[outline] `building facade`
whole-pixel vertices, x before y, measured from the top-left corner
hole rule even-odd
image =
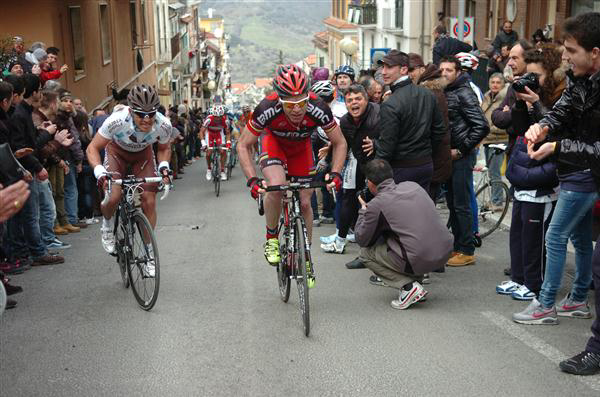
[[[458,15],[459,0],[333,0],[331,16],[323,21],[327,28],[326,35],[321,32],[315,34],[313,41],[318,59],[328,58],[327,66],[332,69],[347,61],[338,44],[345,37],[351,37],[358,42],[358,51],[353,60],[359,69],[368,69],[371,65],[371,49],[396,49],[420,54],[426,62],[432,60],[432,32],[435,26],[442,23],[449,32],[455,27],[450,25],[450,18]],[[520,37],[530,40],[537,29],[545,30],[550,39],[560,39],[561,35],[560,27],[566,18],[583,12],[600,10],[600,0],[465,0],[465,17],[473,18],[473,37],[478,49],[485,50],[494,39],[505,20],[513,21],[513,29],[518,32]],[[327,41],[327,49],[323,46],[324,37]]]
[[[107,107],[111,101],[112,88],[121,89],[140,83],[157,85],[156,54],[154,49],[155,39],[153,0],[58,0],[54,1],[32,0],[27,2],[6,2],[2,4],[3,19],[1,31],[5,35],[13,36],[18,35],[24,38],[26,48],[34,42],[39,41],[60,48],[59,63],[67,63],[69,70],[60,80],[61,84],[75,95],[83,100],[88,110]]]

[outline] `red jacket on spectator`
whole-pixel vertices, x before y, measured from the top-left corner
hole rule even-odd
[[[62,75],[62,73],[58,70],[52,70],[50,71],[42,71],[39,77],[43,86],[44,85],[46,81],[51,80],[59,79]]]

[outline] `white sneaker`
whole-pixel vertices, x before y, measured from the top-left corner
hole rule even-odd
[[[355,234],[353,233],[349,233],[346,238],[348,242],[354,243],[356,242],[355,238]]]
[[[346,243],[346,239],[341,239],[343,238],[336,237],[334,241],[332,243],[326,244],[321,244],[321,248],[326,252],[331,253],[335,253],[342,254],[344,251]]]
[[[226,181],[227,180],[227,176],[225,172],[223,170],[221,173],[221,179],[222,181]]]
[[[114,253],[115,249],[115,238],[111,228],[103,228],[101,229],[102,235],[102,245],[105,251],[110,254]]]
[[[424,300],[428,292],[424,289],[420,283],[413,281],[411,290],[407,291],[403,288],[399,290],[399,299],[391,301],[391,306],[395,309],[403,310],[408,308],[415,303]]]
[[[537,296],[524,285],[520,285],[517,289],[513,291],[511,295],[513,299],[517,300],[526,301],[530,301],[537,297]]]
[[[324,236],[320,237],[320,239],[321,243],[325,244],[329,244],[335,241],[335,240],[338,236],[338,232],[336,231],[337,232],[329,236]]]
[[[147,246],[148,255],[150,259],[143,265],[142,270],[143,276],[149,278],[153,278],[155,277],[155,273],[154,256],[153,249],[151,245]]]
[[[517,290],[521,287],[521,285],[511,280],[506,280],[508,281],[503,281],[503,282],[496,286],[496,291],[498,294],[507,295],[512,295],[513,292]]]
[[[206,180],[208,181],[212,180],[212,172],[209,168],[206,172]]]
[[[88,225],[92,225],[96,223],[96,220],[93,218],[85,218],[84,217],[83,222]]]

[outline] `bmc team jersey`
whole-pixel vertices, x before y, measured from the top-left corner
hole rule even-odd
[[[289,176],[296,176],[301,177],[314,174],[314,162],[310,137],[312,133],[316,128],[320,127],[327,133],[331,132],[337,125],[329,107],[312,92],[309,95],[309,102],[303,119],[299,125],[292,124],[285,114],[277,94],[270,95],[263,99],[254,110],[251,120],[247,124],[248,130],[256,136],[260,136],[264,132],[260,157],[260,163],[261,169],[273,165],[280,165],[285,167]]]
[[[131,152],[140,152],[156,142],[160,144],[168,144],[171,138],[171,124],[168,118],[157,112],[154,121],[151,131],[147,133],[138,130],[129,111],[129,107],[123,107],[123,108],[111,114],[104,122],[98,131],[101,136],[114,142],[120,147],[126,151]]]
[[[213,140],[216,140],[216,145],[222,145],[225,141],[224,131],[228,128],[226,116],[219,116],[210,115],[204,120],[203,127],[207,129],[208,134],[207,138],[207,142],[208,146],[212,146]]]

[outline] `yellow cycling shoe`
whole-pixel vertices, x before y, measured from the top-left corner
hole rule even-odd
[[[272,238],[267,240],[264,246],[264,255],[268,263],[272,266],[277,266],[281,259],[279,247],[279,242],[277,238]]]

